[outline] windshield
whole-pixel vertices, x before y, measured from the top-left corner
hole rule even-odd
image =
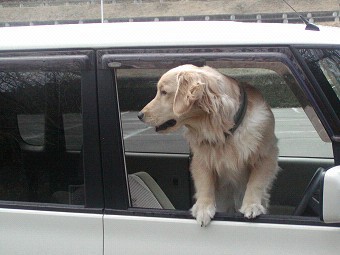
[[[302,0],[298,1],[294,0],[231,0],[227,1],[223,0],[0,0],[0,26],[15,26],[40,25],[96,23],[116,22],[165,21],[209,21],[213,20],[234,21],[239,21],[265,23],[302,23],[299,14],[310,22],[323,25],[340,26],[339,21],[339,0],[326,0],[320,1]]]

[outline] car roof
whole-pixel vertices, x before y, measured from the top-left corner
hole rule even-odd
[[[85,48],[140,47],[185,46],[206,46],[229,45],[340,45],[340,28],[332,27],[320,27],[320,31],[313,31],[305,30],[305,24],[252,23],[248,23],[224,21],[186,21],[180,22],[138,22],[91,24],[55,25],[41,26],[11,27],[4,27],[0,28],[0,51],[5,50],[53,49],[57,49],[76,48],[81,49]]]

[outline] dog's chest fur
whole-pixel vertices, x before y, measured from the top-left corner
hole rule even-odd
[[[246,183],[249,176],[250,166],[253,162],[251,161],[259,158],[260,148],[263,142],[263,125],[269,117],[266,106],[262,104],[257,106],[255,111],[247,115],[242,124],[235,133],[231,134],[226,138],[223,132],[223,129],[216,126],[214,128],[213,134],[209,134],[209,130],[199,129],[188,129],[185,136],[189,143],[194,156],[193,160],[197,160],[208,171],[212,171],[216,178],[218,186],[230,185],[236,187]],[[205,140],[202,139],[211,136],[217,133],[221,133],[223,134],[216,144],[217,139]],[[194,155],[200,155],[197,157]]]
[[[236,186],[245,181],[248,176],[248,171],[246,163],[248,161],[242,157],[245,156],[240,154],[238,146],[235,146],[233,139],[226,143],[214,145],[201,143],[199,146],[192,146],[192,151],[194,155],[194,160],[198,160],[201,165],[208,171],[213,171],[214,176],[215,175],[218,186],[231,185]],[[199,155],[199,157],[195,158],[195,155]]]

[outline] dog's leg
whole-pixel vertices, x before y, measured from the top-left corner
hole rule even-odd
[[[274,179],[279,168],[277,164],[276,157],[271,157],[269,156],[258,161],[255,165],[250,168],[250,174],[242,204],[242,205],[239,211],[244,214],[244,217],[249,218],[254,218],[261,214],[265,214],[267,212],[267,208],[269,201],[269,196],[268,191]]]
[[[193,217],[195,217],[198,223],[202,226],[207,226],[211,220],[214,216],[216,211],[215,194],[215,179],[213,171],[206,167],[202,163],[202,161],[198,159],[194,156],[192,161],[191,170],[196,190],[196,195],[195,193],[196,200],[195,204],[191,210]]]

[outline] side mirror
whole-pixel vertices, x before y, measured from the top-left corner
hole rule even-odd
[[[321,220],[327,223],[340,223],[340,166],[336,166],[331,168],[324,172],[322,179],[321,177],[320,198],[321,211],[320,214]]]

